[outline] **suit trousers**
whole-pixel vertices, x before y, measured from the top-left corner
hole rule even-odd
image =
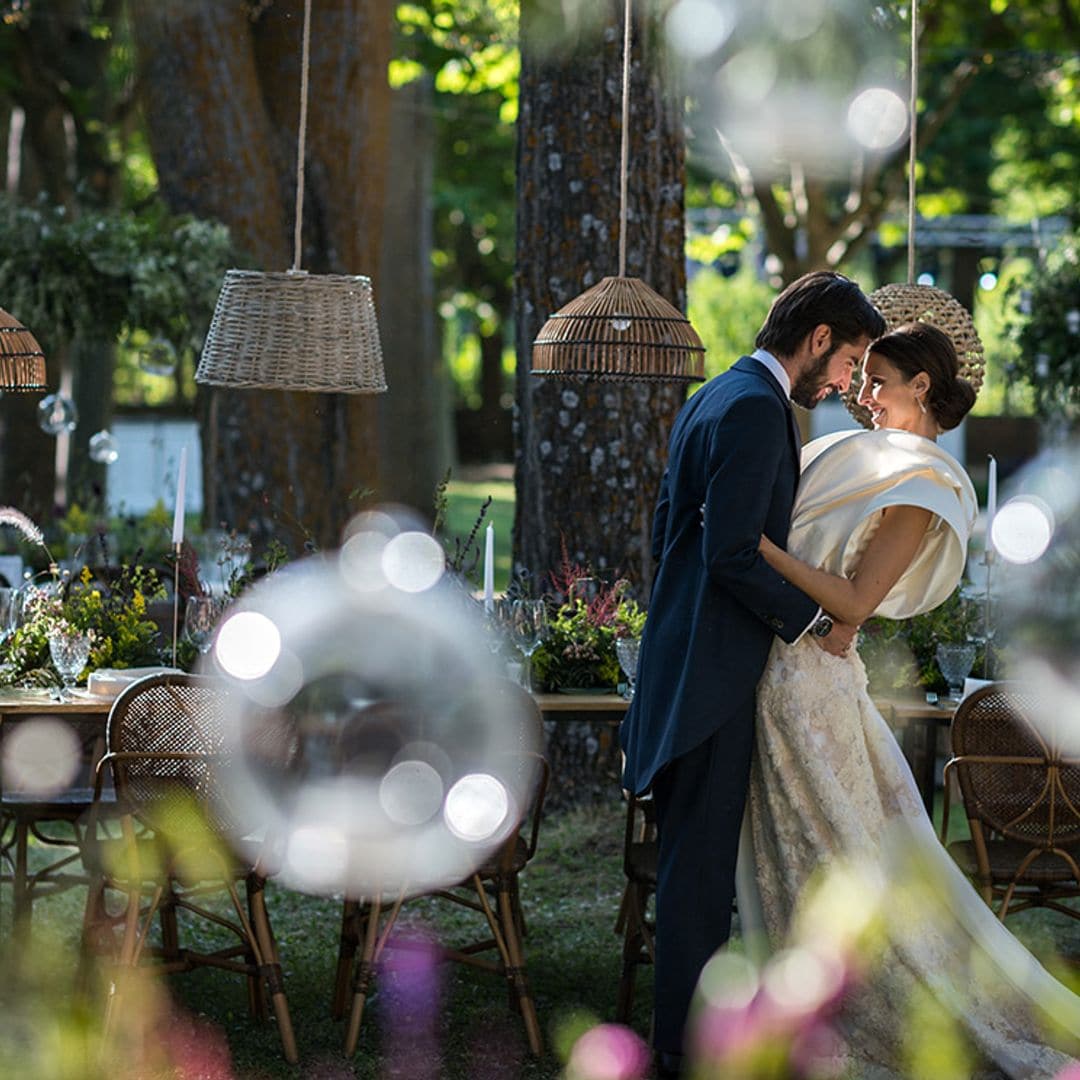
[[[693,749],[673,760],[658,773],[652,786],[658,834],[658,856],[656,897],[654,1045],[662,1053],[683,1054],[686,1023],[693,992],[702,969],[715,951],[729,940],[739,836],[747,793],[754,732],[755,700],[754,695],[727,720],[723,727]]]

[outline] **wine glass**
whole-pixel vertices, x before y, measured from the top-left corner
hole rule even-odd
[[[616,653],[620,666],[627,677],[628,683],[623,695],[624,699],[628,701],[633,700],[640,647],[640,638],[632,637],[620,637],[615,640]]]
[[[209,650],[217,623],[224,609],[224,600],[220,597],[208,595],[193,595],[188,597],[185,610],[184,633],[188,640],[195,645],[201,655],[205,655]]]
[[[62,701],[72,700],[70,689],[86,665],[90,653],[91,641],[88,635],[70,631],[54,631],[48,638],[51,660],[62,680],[62,687],[57,698]]]
[[[948,683],[950,699],[959,700],[963,694],[964,681],[970,673],[976,657],[976,645],[972,643],[938,643],[936,650],[936,659],[942,675]]]
[[[10,587],[0,587],[0,644],[6,641],[15,628],[15,601],[17,593],[17,589]]]
[[[534,600],[524,599],[513,602],[510,617],[510,630],[513,641],[525,658],[525,668],[523,682],[525,689],[532,691],[531,657],[541,643],[546,632],[547,622],[547,608],[544,600]]]

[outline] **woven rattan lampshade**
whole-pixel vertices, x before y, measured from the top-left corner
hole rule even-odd
[[[534,342],[532,353],[532,374],[539,375],[619,381],[703,381],[705,348],[696,331],[680,311],[638,278],[607,277],[549,317]]]
[[[198,383],[225,387],[347,393],[379,393],[387,390],[370,279],[360,275],[312,275],[302,271],[269,272],[234,269],[227,271],[196,373]]]
[[[960,302],[943,290],[925,285],[896,283],[883,286],[870,294],[869,299],[882,314],[890,331],[909,322],[929,322],[950,336],[956,350],[960,365],[959,376],[970,383],[977,393],[982,386],[985,368],[984,350],[970,315]],[[857,375],[844,397],[845,404],[854,418],[866,428],[873,427],[870,411],[857,402],[862,380]]]
[[[9,313],[0,308],[0,391],[42,391],[46,389],[46,368],[44,355],[39,344],[31,332]]]
[[[699,382],[704,380],[704,345],[685,315],[641,280],[626,276],[627,254],[627,207],[631,22],[631,0],[624,0],[620,158],[620,215],[618,275],[604,278],[549,317],[533,344],[531,371],[533,375],[609,381]]]

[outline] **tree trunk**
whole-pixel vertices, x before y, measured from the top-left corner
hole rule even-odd
[[[622,44],[621,3],[604,2],[604,38],[543,52],[541,4],[528,0],[522,4],[522,60],[518,150],[518,201],[516,297],[517,363],[515,570],[526,570],[540,588],[560,560],[562,542],[573,559],[590,563],[597,572],[628,577],[638,598],[647,599],[653,574],[650,539],[652,513],[665,462],[669,428],[685,396],[682,387],[541,380],[530,375],[531,344],[548,316],[601,278],[618,273],[619,167]],[[664,53],[652,19],[636,26],[632,54],[627,274],[638,277],[685,310],[684,197],[684,146],[681,102],[665,90]]]
[[[432,201],[433,165],[432,82],[425,77],[393,91],[389,170],[395,181],[387,194],[379,292],[376,296],[386,366],[393,373],[388,392],[379,399],[381,498],[410,506],[431,517],[436,486],[452,459],[449,384],[435,332],[434,289],[431,261],[433,238]]]
[[[246,265],[278,271],[291,266],[296,137],[298,125],[302,0],[279,0],[252,20],[250,6],[241,0],[189,0],[179,5],[138,0],[135,21],[147,120],[162,192],[171,209],[224,220]],[[248,532],[258,549],[273,535],[296,549],[305,534],[321,546],[334,545],[355,508],[351,496],[358,488],[378,489],[376,405],[368,396],[211,390],[201,395],[205,521]],[[312,18],[302,267],[312,272],[375,273],[379,254],[390,93],[386,79],[391,27],[390,0],[338,0],[314,6]]]

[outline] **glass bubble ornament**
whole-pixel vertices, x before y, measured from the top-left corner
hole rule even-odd
[[[177,355],[175,347],[169,340],[159,337],[153,337],[138,350],[138,360],[140,368],[148,374],[165,377],[173,375],[177,365]]]
[[[78,414],[74,402],[69,398],[61,394],[49,394],[38,403],[38,425],[48,435],[56,436],[75,430],[78,420]]]
[[[88,442],[89,455],[92,460],[98,463],[110,465],[116,462],[119,456],[119,449],[117,440],[106,428],[91,436]]]

